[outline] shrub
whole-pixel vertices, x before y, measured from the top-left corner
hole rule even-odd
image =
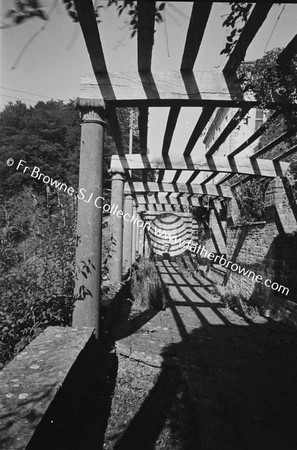
[[[61,199],[52,214],[48,213],[43,196],[32,197],[32,191],[28,190],[5,204],[6,212],[6,227],[14,231],[16,219],[18,223],[18,230],[25,230],[25,238],[21,240],[20,234],[4,233],[0,242],[0,362],[5,363],[49,325],[70,325],[73,307],[73,279],[75,244],[75,232],[74,207],[69,196]],[[24,210],[24,202],[27,208],[23,222],[20,214],[15,214],[15,209]]]
[[[156,268],[154,262],[149,260],[150,259],[142,258],[138,264],[136,269],[133,268],[131,284],[131,293],[134,300],[134,306],[141,308],[150,308],[158,310],[166,309],[166,302],[167,292],[159,276]]]

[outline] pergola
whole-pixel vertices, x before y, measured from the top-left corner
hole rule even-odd
[[[217,150],[242,121],[250,109],[257,106],[256,99],[244,95],[236,76],[236,70],[244,59],[246,51],[265,20],[274,3],[256,3],[222,71],[193,71],[194,66],[213,6],[212,2],[193,2],[182,59],[174,72],[153,72],[151,68],[154,41],[155,1],[138,1],[137,71],[109,72],[105,60],[104,49],[99,33],[92,0],[74,0],[93,70],[92,76],[82,76],[81,91],[77,104],[81,112],[82,122],[80,169],[80,186],[98,198],[95,206],[82,201],[78,201],[78,231],[76,260],[78,268],[76,284],[76,301],[73,324],[77,326],[94,326],[98,334],[101,275],[101,249],[103,189],[103,144],[105,120],[109,120],[118,154],[111,159],[112,186],[111,203],[118,205],[118,211],[140,218],[139,214],[178,211],[182,213],[192,206],[201,206],[203,197],[218,200],[232,198],[232,188],[225,183],[234,179],[235,175],[245,175],[242,181],[255,177],[263,178],[284,177],[289,165],[284,159],[297,150],[296,146],[272,159],[263,158],[266,152],[297,132],[294,127],[249,157],[241,157],[241,153],[260,137],[274,117],[282,113],[282,107],[296,109],[296,104],[277,102],[270,104],[275,113],[253,134],[227,156],[217,156]],[[130,266],[133,261],[135,251],[144,240],[144,230],[129,221],[124,220],[122,214],[114,214],[111,221],[112,235],[112,262],[109,268],[112,282],[121,282],[123,260]],[[117,112],[119,107],[136,107],[139,112],[138,121],[140,145],[140,154],[125,154]],[[170,155],[170,147],[180,112],[182,107],[201,107],[201,114],[179,157]],[[147,155],[148,117],[150,107],[171,107],[163,135],[161,154],[157,156]],[[225,125],[216,139],[204,154],[196,154],[195,145],[218,107],[236,107],[236,113]],[[296,35],[279,56],[279,63],[284,64],[296,54],[297,39]],[[147,181],[147,171],[159,170],[156,182]],[[142,181],[133,181],[133,170],[141,170],[143,174]],[[190,176],[185,183],[179,182],[181,175],[188,170]],[[208,174],[201,183],[195,183],[198,174],[204,172]],[[165,182],[167,171],[174,171],[172,182]]]

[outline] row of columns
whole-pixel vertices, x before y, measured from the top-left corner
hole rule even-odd
[[[84,104],[84,100],[78,100],[78,106],[81,112],[81,140],[77,226],[74,298],[75,302],[73,314],[73,327],[94,327],[97,339],[99,336],[101,271],[102,251],[102,210],[104,201],[103,190],[103,156],[105,119],[104,110],[104,105],[98,102]],[[113,173],[112,180],[111,205],[115,205],[117,211],[110,214],[111,240],[109,272],[111,283],[122,282],[123,269],[128,270],[136,260],[136,253],[143,254],[144,244],[144,229],[136,225],[136,221],[124,220],[123,216],[140,219],[136,206],[131,195],[124,195],[124,187],[125,179],[123,173]]]

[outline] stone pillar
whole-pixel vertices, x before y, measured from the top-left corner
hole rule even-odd
[[[99,335],[99,311],[101,276],[102,228],[103,179],[103,144],[105,123],[104,118],[104,107],[100,102],[87,105],[78,102],[77,106],[81,111],[82,118],[81,127],[81,144],[80,157],[77,225],[76,260],[76,270],[74,296],[75,302],[72,322],[74,327],[95,327],[97,339]]]
[[[111,282],[122,282],[123,254],[123,194],[125,178],[123,173],[117,173],[113,173],[111,185],[112,188],[111,197],[110,224],[111,228],[111,244],[110,257],[111,255],[109,270]]]
[[[135,219],[133,220],[132,233],[132,264],[135,262],[136,258],[136,229],[137,227],[136,222],[137,212],[135,203],[133,201],[133,216]]]
[[[123,263],[126,270],[130,269],[132,264],[132,223],[131,221],[133,213],[133,199],[130,194],[125,196],[124,201],[124,212],[126,216],[127,220],[124,219],[123,240]]]
[[[143,256],[143,247],[144,241],[143,243],[144,237],[144,229],[143,227],[139,227],[139,234],[138,251],[140,256]],[[141,220],[143,220],[142,217]],[[144,224],[144,221],[143,222]]]
[[[135,250],[136,252],[136,256],[139,255],[139,233],[140,229],[138,225],[138,220],[141,220],[139,214],[137,213],[136,230],[136,246]]]

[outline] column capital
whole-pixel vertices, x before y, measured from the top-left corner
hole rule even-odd
[[[126,181],[126,178],[124,172],[117,171],[113,172],[111,172],[109,171],[111,175],[111,181],[116,180],[120,180],[124,182]]]
[[[125,199],[129,199],[133,200],[133,197],[131,193],[124,193],[124,197]]]
[[[75,107],[79,110],[80,114],[81,121],[84,125],[84,123],[97,123],[104,126],[106,125],[105,118],[105,105],[103,101],[95,99],[77,98],[75,102]]]

